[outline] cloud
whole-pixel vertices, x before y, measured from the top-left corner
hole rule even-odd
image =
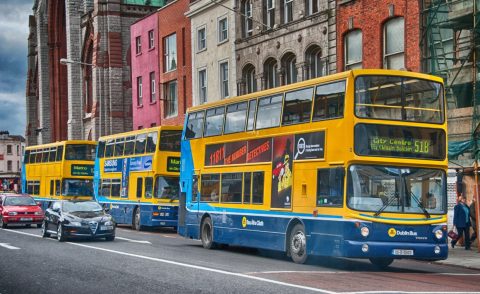
[[[28,22],[29,15],[33,13],[32,9],[34,0],[1,0],[0,5],[0,111],[2,112],[0,116],[0,130],[8,130],[12,134],[24,135],[25,131],[26,120],[25,103],[25,92],[27,65],[27,42],[29,29]]]

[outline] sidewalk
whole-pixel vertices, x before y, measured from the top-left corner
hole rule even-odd
[[[466,250],[461,246],[457,246],[452,249],[449,245],[449,257],[445,260],[436,261],[435,263],[458,266],[463,267],[475,269],[480,269],[480,254],[477,247],[472,247],[471,250]]]

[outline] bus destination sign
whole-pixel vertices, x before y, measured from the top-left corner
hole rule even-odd
[[[71,175],[74,176],[93,176],[94,172],[94,165],[78,164],[72,164],[71,167]]]
[[[180,172],[180,158],[178,157],[168,157],[167,160],[167,171],[170,172]]]
[[[355,141],[354,145],[356,154],[363,156],[376,156],[387,157],[408,158],[429,159],[444,160],[446,156],[446,146],[445,133],[442,129],[422,128],[402,126],[396,126],[369,124],[357,124],[355,127]]]

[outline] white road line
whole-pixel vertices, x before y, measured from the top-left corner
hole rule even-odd
[[[8,249],[15,250],[19,250],[20,248],[13,246],[12,246],[7,243],[0,243],[0,246]]]
[[[115,238],[121,240],[123,240],[134,243],[149,244],[153,244],[151,242],[147,241],[140,240],[136,240],[120,237],[116,236]]]

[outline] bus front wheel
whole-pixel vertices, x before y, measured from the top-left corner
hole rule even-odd
[[[138,231],[142,230],[141,229],[140,220],[140,209],[139,207],[135,209],[134,215],[133,219],[132,228]]]
[[[206,217],[202,222],[201,227],[201,236],[202,246],[207,249],[213,249],[217,246],[216,245],[213,241],[213,227],[212,222],[210,217]]]
[[[384,269],[388,267],[394,260],[393,258],[369,258],[370,262],[377,268],[380,269]]]
[[[296,263],[301,264],[305,263],[308,257],[307,253],[306,238],[305,232],[304,228],[302,224],[296,224],[293,228],[290,234],[289,243],[289,252],[293,261]]]

